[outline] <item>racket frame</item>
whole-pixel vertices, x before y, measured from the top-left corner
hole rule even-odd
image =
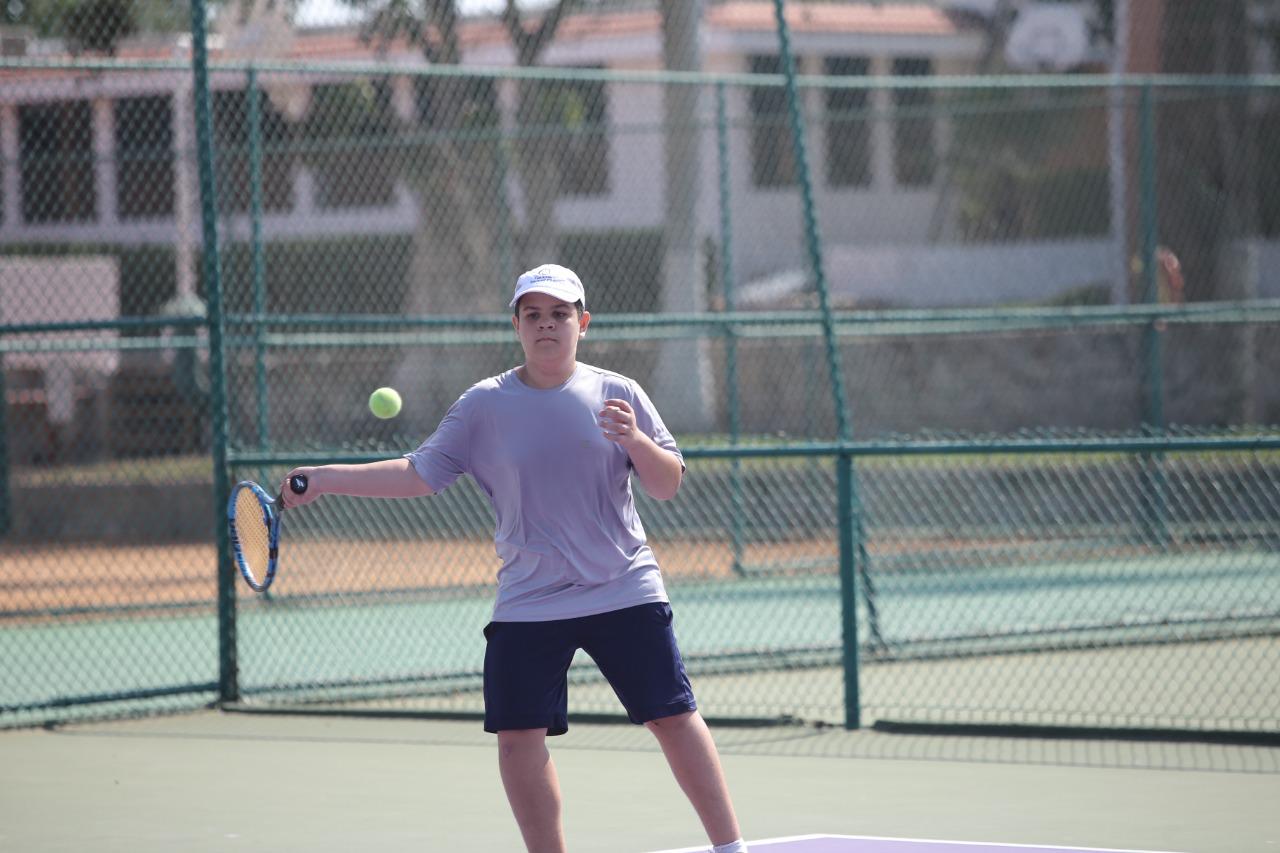
[[[228,527],[233,558],[240,573],[251,588],[258,592],[265,592],[271,586],[277,569],[280,517],[275,500],[254,481],[245,480],[239,482],[232,488],[227,509]],[[236,527],[236,503],[240,492],[248,489],[256,498],[267,528],[268,540],[268,561],[266,570],[262,579],[258,580],[248,566],[243,553]]]

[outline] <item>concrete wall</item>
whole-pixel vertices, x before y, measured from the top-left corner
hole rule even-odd
[[[841,358],[854,433],[863,439],[923,431],[989,433],[1055,429],[1134,430],[1143,424],[1145,390],[1142,331],[1135,329],[971,336],[893,337],[842,340]],[[1255,328],[1251,341],[1240,327],[1222,327],[1171,328],[1163,334],[1164,404],[1166,423],[1203,427],[1280,423],[1280,384],[1273,381],[1280,372],[1280,327]],[[820,340],[743,342],[739,347],[743,430],[748,433],[832,437],[836,430],[825,356]]]
[[[832,298],[837,304],[870,307],[933,308],[1045,303],[1080,287],[1095,285],[1109,286],[1108,277],[1114,267],[1112,243],[1104,240],[1067,240],[981,245],[914,244],[864,245],[828,245],[824,254],[825,273]],[[741,305],[764,305],[794,294],[807,284],[810,277],[805,264],[741,286]]]
[[[216,519],[213,510],[211,481],[178,484],[150,484],[15,486],[11,492],[12,536],[19,541],[66,543],[80,541],[155,542],[209,541],[213,538]]]

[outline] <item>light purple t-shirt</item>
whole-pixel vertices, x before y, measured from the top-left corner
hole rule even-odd
[[[675,441],[644,391],[628,377],[580,363],[564,384],[550,389],[535,389],[522,382],[514,369],[475,384],[453,404],[435,432],[416,450],[406,455],[420,476],[437,493],[468,473],[489,498],[496,515],[495,544],[500,563],[494,621],[540,621],[579,617],[667,599],[659,568],[634,505],[630,481],[631,462],[625,449],[605,438],[597,419],[606,398],[625,399],[635,411],[637,427],[684,463]]]

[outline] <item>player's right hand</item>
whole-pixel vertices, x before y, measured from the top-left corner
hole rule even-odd
[[[321,495],[321,491],[316,481],[316,475],[317,467],[300,467],[292,470],[286,475],[279,488],[280,501],[285,509],[294,508],[305,505],[313,501]],[[292,478],[299,475],[307,478],[308,484],[307,490],[301,494],[295,493],[290,485]]]

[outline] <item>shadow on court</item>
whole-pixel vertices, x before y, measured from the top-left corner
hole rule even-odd
[[[472,722],[210,713],[0,733],[0,849],[37,853],[68,850],[159,851],[521,851],[498,778],[493,740]],[[1275,849],[1280,843],[1274,805],[1280,792],[1280,748],[1207,744],[921,736],[784,726],[715,729],[741,820],[748,838],[767,839],[823,834],[971,842],[960,850],[982,850],[971,843],[1226,853]],[[625,725],[571,724],[570,733],[551,742],[564,794],[564,818],[571,851],[631,851],[692,849],[703,840],[700,827],[646,730]],[[903,847],[846,848],[852,853],[903,853]],[[936,846],[919,853],[956,853]]]

